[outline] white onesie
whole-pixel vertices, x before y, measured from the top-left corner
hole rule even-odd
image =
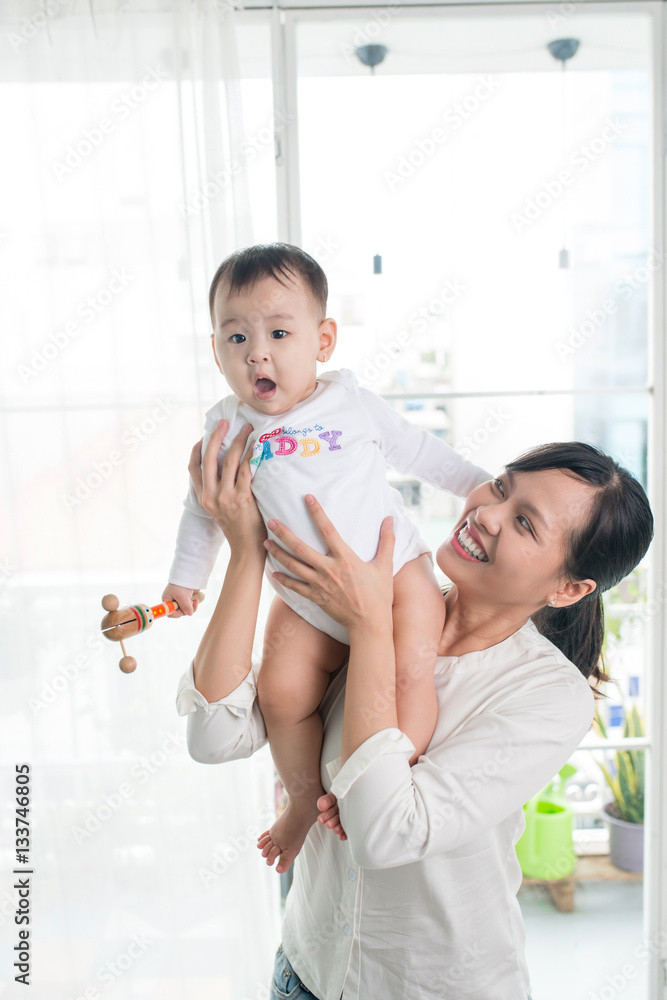
[[[378,395],[360,386],[350,369],[322,373],[312,394],[281,415],[266,415],[241,402],[235,394],[223,398],[206,413],[203,449],[221,418],[230,423],[219,454],[219,463],[245,423],[253,424],[248,446],[252,448],[252,490],[264,521],[274,518],[286,525],[307,544],[323,553],[327,549],[307,512],[303,496],[312,492],[346,543],[365,561],[375,558],[381,521],[390,514],[394,516],[394,574],[407,562],[430,550],[407,515],[399,492],[387,483],[386,463],[401,473],[410,474],[462,497],[490,477],[486,471],[464,459],[449,444],[406,420]],[[168,577],[171,584],[195,590],[205,588],[224,537],[221,528],[198,503],[191,482],[178,532],[175,557]],[[305,620],[337,640],[349,644],[348,631],[315,604],[277,583],[270,575],[272,571],[288,572],[269,553],[266,562],[266,575],[278,595]],[[281,544],[268,528],[268,537]]]

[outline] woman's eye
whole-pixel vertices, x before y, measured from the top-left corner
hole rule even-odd
[[[494,486],[499,490],[502,495],[504,495],[504,490],[503,486],[502,479],[498,478],[494,480]]]
[[[522,526],[526,528],[532,533],[532,529],[530,523],[523,515],[518,515],[517,519]]]
[[[245,336],[240,334],[234,334],[229,337],[230,342],[237,344],[245,341]]]
[[[270,336],[274,339],[282,339],[287,336],[287,331],[281,330],[273,330]]]

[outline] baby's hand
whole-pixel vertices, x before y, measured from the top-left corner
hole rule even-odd
[[[317,804],[320,814],[317,819],[318,823],[326,823],[327,827],[337,834],[341,841],[346,840],[347,836],[340,822],[338,805],[336,796],[332,793],[328,793],[318,799]]]
[[[162,602],[169,600],[177,602],[179,609],[172,613],[169,617],[177,618],[186,615],[192,615],[196,610],[199,602],[192,599],[194,594],[199,592],[198,591],[173,585],[169,583],[162,593]]]

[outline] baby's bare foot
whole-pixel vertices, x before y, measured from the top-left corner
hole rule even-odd
[[[276,871],[280,873],[287,871],[299,853],[308,832],[318,815],[318,810],[315,804],[306,808],[300,804],[297,809],[293,802],[289,802],[285,809],[270,829],[259,836],[257,845],[266,859],[269,866],[273,865],[275,860],[279,857],[279,862],[276,867]]]

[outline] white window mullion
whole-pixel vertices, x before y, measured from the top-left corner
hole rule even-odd
[[[297,103],[297,73],[295,21],[284,11],[274,6],[272,18],[272,49],[273,71],[274,116],[281,127],[276,133],[276,170],[278,225],[278,240],[301,246],[298,126]]]
[[[667,967],[667,948],[661,946],[667,925],[667,845],[664,840],[667,829],[667,734],[664,729],[667,716],[667,682],[664,659],[667,648],[667,539],[665,529],[667,510],[665,500],[667,485],[665,454],[665,437],[667,426],[665,391],[667,384],[667,352],[665,348],[665,264],[655,270],[650,309],[652,383],[654,387],[649,446],[649,487],[656,530],[651,556],[647,611],[650,615],[651,627],[649,639],[651,668],[648,673],[647,706],[647,730],[650,746],[647,756],[645,834],[644,922],[646,941],[650,956],[648,1000],[663,1000],[667,994],[665,971]],[[654,104],[653,137],[653,247],[658,255],[664,254],[666,245],[665,216],[666,165],[665,160],[665,66],[667,59],[667,41],[662,3],[653,7],[653,94]]]

